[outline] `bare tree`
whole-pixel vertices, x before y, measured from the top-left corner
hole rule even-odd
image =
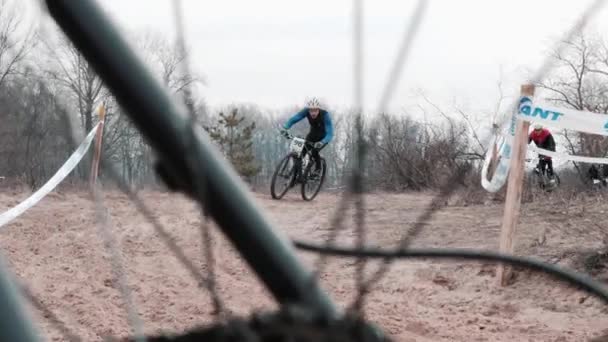
[[[37,42],[37,34],[32,27],[26,29],[26,33],[20,33],[19,30],[24,29],[22,20],[23,18],[17,5],[21,3],[8,0],[0,0],[0,88],[2,88],[6,81],[19,72],[22,63],[28,54],[35,46]]]
[[[47,71],[47,75],[59,85],[64,87],[70,91],[76,104],[81,119],[82,125],[86,132],[90,131],[93,126],[93,113],[94,109],[99,103],[102,92],[103,84],[100,77],[96,73],[93,68],[86,60],[76,48],[65,36],[61,36],[59,46],[55,46],[47,45],[48,52],[51,57],[51,65]]]
[[[420,190],[439,187],[456,173],[461,174],[463,167],[470,171],[474,161],[482,158],[481,154],[474,149],[471,143],[474,139],[471,126],[466,121],[458,120],[458,116],[443,109],[431,101],[425,96],[420,96],[442,120],[428,121],[428,108],[421,107],[425,114],[425,120],[415,120],[410,114],[406,113],[398,116],[384,113],[374,118],[373,123],[368,130],[370,146],[370,152],[373,168],[369,170],[369,178],[371,187],[394,190]]]
[[[9,161],[2,164],[0,168],[2,175],[19,181],[26,182],[30,187],[34,188],[50,177],[65,160],[71,151],[67,138],[69,133],[57,106],[57,96],[50,91],[43,82],[34,77],[20,75],[13,78],[10,83],[6,84],[0,94],[0,107],[3,111],[2,122],[2,135],[0,135],[0,155],[2,160]]]
[[[201,74],[192,71],[188,74],[182,74],[182,63],[185,63],[186,54],[192,53],[186,47],[186,52],[179,49],[177,44],[171,41],[163,34],[153,31],[147,31],[132,35],[132,41],[139,51],[146,64],[154,70],[164,85],[174,93],[182,95],[187,87],[194,87],[205,84],[204,78]]]
[[[49,59],[46,64],[44,74],[50,82],[54,82],[55,85],[66,90],[69,97],[64,100],[64,105],[74,108],[80,120],[81,126],[85,134],[93,129],[94,121],[94,112],[96,107],[100,104],[102,95],[103,85],[102,81],[93,68],[71,42],[63,35],[59,35],[58,44],[53,44],[49,41],[45,41],[45,47],[44,51]],[[76,172],[81,176],[81,179],[87,179],[90,169],[91,153],[88,153],[78,167]]]
[[[109,96],[102,87],[99,98],[106,104],[106,119],[104,145],[104,155],[121,166],[122,174],[124,178],[129,184],[140,187],[148,183],[157,181],[153,169],[153,154],[150,147],[137,130],[123,113],[113,96]],[[136,50],[147,66],[152,69],[158,80],[168,88],[170,92],[178,96],[185,97],[186,103],[195,113],[200,122],[205,120],[207,113],[206,105],[203,100],[185,92],[186,88],[195,86],[203,83],[203,78],[196,73],[185,75],[181,72],[181,65],[184,61],[184,54],[162,34],[148,31],[141,33],[132,33],[129,37]]]

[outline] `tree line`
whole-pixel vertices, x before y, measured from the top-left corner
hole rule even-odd
[[[17,1],[0,0],[0,116],[2,120],[0,139],[0,175],[10,182],[24,184],[34,189],[45,183],[67,159],[80,142],[71,137],[75,131],[81,136],[89,132],[98,120],[95,110],[103,103],[106,109],[103,151],[105,157],[119,167],[120,176],[135,189],[160,184],[154,170],[154,155],[150,147],[131,123],[97,74],[70,42],[59,33],[54,40],[42,36],[40,31],[23,29]],[[483,120],[473,120],[473,113],[457,108],[440,108],[422,95],[420,99],[440,119],[432,120],[421,119],[407,111],[366,115],[363,132],[367,161],[364,172],[367,185],[370,189],[393,190],[420,190],[437,188],[455,173],[465,169],[471,176],[463,185],[478,186],[480,162],[486,149],[477,135],[483,124],[492,121],[488,113]],[[237,103],[220,108],[210,108],[203,99],[185,90],[205,84],[204,76],[196,73],[187,75],[180,73],[185,54],[171,40],[159,33],[135,32],[128,35],[129,41],[165,87],[178,99],[186,98],[198,121],[231,164],[252,187],[260,189],[267,187],[278,161],[287,153],[288,142],[278,132],[278,127],[299,109],[297,105],[280,109],[267,109],[254,105]],[[608,112],[608,45],[598,34],[592,38],[582,35],[569,43],[569,49],[553,56],[558,68],[547,80],[538,86],[545,90],[549,100],[569,107],[603,113]],[[335,133],[334,140],[321,152],[328,162],[327,188],[342,188],[351,172],[355,143],[355,110],[346,108],[331,111]],[[565,131],[560,133],[564,138],[571,153],[606,157],[608,142],[604,137]],[[66,182],[76,184],[88,180],[92,149]],[[292,128],[296,133],[306,135],[307,125],[303,123]],[[107,180],[109,176],[101,173],[101,181]],[[584,174],[584,166],[574,164]]]

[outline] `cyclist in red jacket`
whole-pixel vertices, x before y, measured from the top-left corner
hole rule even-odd
[[[529,135],[528,143],[534,141],[535,145],[540,148],[551,151],[556,151],[556,146],[555,141],[552,135],[548,129],[543,128],[541,124],[535,124],[533,131]],[[546,165],[547,169],[547,174],[551,180],[554,175],[552,161],[552,157],[539,154],[539,159],[536,169],[540,172],[544,173],[545,167]]]

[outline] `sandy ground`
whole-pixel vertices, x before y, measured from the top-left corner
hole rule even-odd
[[[394,264],[389,274],[375,287],[367,298],[365,308],[368,318],[378,324],[398,341],[583,341],[608,332],[608,307],[586,293],[537,273],[520,272],[514,285],[504,288],[497,287],[493,266],[484,263],[408,260]],[[60,191],[51,194],[0,232],[1,247],[12,269],[40,300],[83,340],[100,341],[105,336],[124,336],[130,333],[126,310],[95,217],[94,205],[86,193]],[[111,227],[126,265],[126,274],[137,310],[147,333],[178,332],[212,320],[209,294],[200,288],[130,201],[120,193],[114,191],[104,193],[111,219]],[[524,205],[516,242],[516,254],[536,256],[566,265],[575,265],[578,251],[596,248],[603,244],[596,226],[602,222],[605,204],[575,206],[562,199],[550,207],[536,203]],[[443,246],[497,249],[502,211],[502,205],[466,206],[451,205],[437,213],[414,242],[415,246],[439,247]],[[276,227],[288,236],[314,242],[324,241],[330,231],[330,222],[340,198],[338,194],[322,193],[314,202],[303,202],[295,192],[280,201],[273,201],[268,194],[256,194],[256,198]],[[274,308],[274,304],[265,290],[223,238],[214,230],[214,249],[219,293],[225,305],[235,313],[246,314],[252,310]],[[365,196],[368,241],[374,245],[391,246],[407,228],[431,199],[429,194],[374,194]],[[201,219],[196,205],[180,195],[146,191],[140,195],[198,269],[206,270],[200,234]],[[349,305],[355,297],[354,260],[333,258],[322,276],[322,285],[342,308]],[[37,310],[31,309],[40,330],[50,340],[65,340],[60,334]],[[12,207],[29,194],[18,192],[4,192],[0,197],[0,211]],[[354,210],[343,213],[347,227],[338,240],[343,244],[352,244],[355,236],[351,217]],[[317,256],[298,251],[308,266],[312,267]],[[378,264],[370,263],[368,269],[374,270]]]

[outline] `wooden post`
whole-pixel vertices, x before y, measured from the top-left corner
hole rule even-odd
[[[102,141],[104,124],[105,114],[105,108],[103,104],[99,107],[99,114],[98,112],[100,122],[98,129],[96,133],[95,142],[95,147],[91,173],[90,182],[91,187],[95,188],[98,173],[99,165],[101,154]]]
[[[502,228],[500,238],[500,253],[512,253],[514,249],[513,244],[515,229],[519,216],[523,186],[524,164],[528,141],[529,122],[518,118],[516,125],[516,129],[513,143],[511,160],[507,186],[507,192],[506,196]],[[513,275],[511,268],[499,263],[497,271],[497,276],[501,286],[506,286]],[[521,96],[534,96],[534,85],[527,84],[521,86]]]

